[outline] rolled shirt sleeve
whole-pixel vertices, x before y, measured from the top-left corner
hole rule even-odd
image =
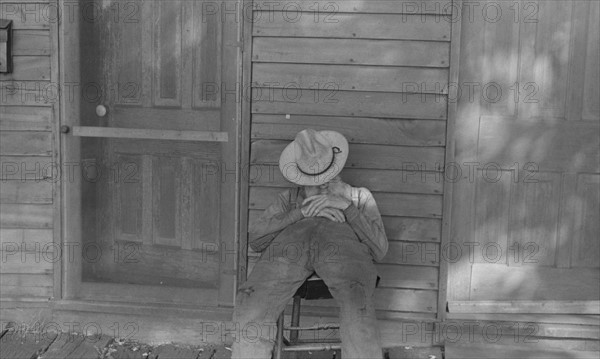
[[[365,188],[352,188],[352,204],[344,210],[347,222],[349,223],[357,235],[360,241],[367,245],[375,261],[379,262],[384,258],[388,250],[388,243],[380,213],[371,192]]]
[[[276,236],[286,227],[298,221],[304,217],[300,209],[293,206],[290,202],[292,191],[298,190],[294,188],[282,192],[278,195],[277,200],[266,209],[256,221],[249,226],[249,245],[255,252],[261,252],[266,249]]]

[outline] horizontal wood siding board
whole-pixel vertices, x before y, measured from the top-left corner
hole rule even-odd
[[[266,10],[275,11],[286,11],[285,18],[293,22],[297,12],[307,12],[301,16],[308,16],[316,23],[322,23],[326,24],[336,20],[335,15],[341,13],[365,13],[388,14],[425,14],[448,15],[452,14],[456,10],[452,5],[452,0],[396,0],[392,1],[388,0],[345,0],[341,1],[321,0],[285,0],[274,2],[270,0],[258,0],[253,2],[253,9],[257,11],[262,11]]]
[[[404,289],[376,288],[374,296],[374,302],[376,310],[412,312],[435,312],[437,297],[437,291],[425,290]],[[319,307],[339,307],[335,299],[327,299],[325,300],[316,300],[304,301],[301,307],[310,312],[312,306]]]
[[[441,120],[446,119],[447,95],[378,92],[348,91],[341,91],[334,89],[323,89],[319,90],[307,89],[299,89],[253,88],[252,113],[277,114],[324,115],[343,116],[374,117],[414,119],[424,119]]]
[[[2,203],[45,204],[52,203],[53,199],[53,183],[46,181],[16,181],[12,180],[10,181],[2,181],[0,184],[0,200]]]
[[[428,172],[392,170],[358,169],[346,168],[340,174],[343,180],[353,186],[358,187],[365,187],[372,191],[401,193],[441,194],[443,183],[440,172]],[[274,165],[263,165],[257,164],[250,166],[249,171],[246,176],[251,186],[263,186],[287,188],[293,185],[284,178],[278,166]]]
[[[48,156],[8,156],[0,155],[0,181],[15,180],[21,181],[28,180],[42,181],[43,180],[53,181],[59,179],[59,174],[56,170],[56,165],[53,161],[52,157]]]
[[[396,264],[416,266],[439,266],[440,254],[438,243],[426,242],[409,242],[389,241],[389,247],[386,256],[382,259],[381,263],[390,264]]]
[[[0,106],[0,131],[50,131],[52,127],[51,121],[52,115],[51,108],[29,107]]]
[[[59,259],[54,253],[49,254],[42,251],[31,251],[27,252],[0,252],[3,257],[0,263],[0,272],[3,276],[6,274],[51,274],[53,270],[54,262]]]
[[[306,89],[321,88],[345,91],[372,91],[400,93],[404,92],[448,94],[448,69],[438,68],[398,67],[339,65],[272,63],[253,63],[253,87],[266,87],[285,88],[289,87]]]
[[[418,169],[436,171],[442,169],[444,165],[444,148],[434,147],[415,147],[351,144],[345,168],[361,168],[394,170],[411,169],[416,165]],[[252,142],[251,149],[251,164],[278,164],[280,155],[282,151],[289,143],[289,141],[265,140]]]
[[[438,195],[425,195],[401,194],[374,192],[373,195],[377,203],[379,209],[382,215],[401,216],[409,216],[429,218],[437,218],[441,217],[441,201],[442,197]],[[281,189],[270,187],[251,187],[249,197],[249,209],[266,209],[276,198]]]
[[[50,33],[46,30],[15,30],[13,33],[13,56],[49,56],[51,52],[50,47]]]
[[[56,15],[54,15],[55,6],[49,6],[47,1],[39,1],[30,5],[25,5],[22,0],[18,1],[13,0],[12,2],[0,2],[0,15],[3,19],[12,20],[12,26],[14,30],[21,30],[25,29],[36,30],[48,30],[50,27],[50,21],[56,21]]]
[[[252,119],[251,136],[253,140],[266,139],[293,140],[298,132],[307,128],[312,128],[316,130],[334,130],[341,133],[352,143],[418,146],[445,146],[446,121],[430,120],[408,120],[356,117],[324,116],[317,115],[313,116],[299,115],[292,116],[288,119],[281,115],[261,114],[253,114]],[[366,127],[370,131],[365,131]]]
[[[58,87],[56,83],[45,81],[14,81],[0,81],[0,93],[2,93],[2,97],[0,97],[0,106],[52,106],[58,102]]]
[[[0,226],[7,228],[52,228],[53,224],[53,205],[23,204],[6,204],[2,203],[0,206]]]
[[[494,163],[504,168],[513,168],[516,162],[522,170],[525,164],[530,162],[538,167],[538,171],[581,172],[596,173],[600,172],[600,123],[583,121],[509,121],[505,119],[490,117],[481,118],[478,151],[478,159],[482,164],[489,163]]]
[[[46,56],[13,56],[13,71],[7,74],[5,73],[0,74],[0,81],[12,80],[21,81],[41,81],[50,79],[50,57]]]
[[[3,289],[6,286],[35,287],[52,287],[53,283],[52,276],[45,274],[3,274],[0,278],[0,285]]]
[[[35,298],[49,298],[53,297],[53,286],[30,286],[26,287],[22,286],[2,285],[1,288],[1,296],[5,298],[16,298],[20,297]]]
[[[434,67],[448,67],[450,47],[448,42],[426,41],[339,39],[276,37],[254,37],[253,42],[253,53],[252,60],[256,62],[318,63],[323,64],[349,64],[372,65]]]
[[[52,154],[52,133],[48,132],[15,131],[5,132],[3,130],[0,134],[0,155],[39,155],[43,156]]]
[[[19,250],[34,251],[38,248],[42,249],[45,251],[54,252],[55,249],[53,241],[53,231],[50,229],[34,229],[12,228],[0,228],[0,244],[3,250],[11,252]]]
[[[408,217],[382,216],[384,226],[388,239],[391,240],[435,242],[440,240],[441,224],[441,220],[439,219],[418,218]],[[263,211],[250,209],[249,212],[249,223],[251,223],[257,219]]]
[[[382,288],[386,287],[395,288],[431,289],[437,289],[438,281],[438,269],[434,267],[397,265],[383,264],[378,263],[376,266],[378,274],[380,277],[379,287]]]
[[[294,21],[289,21],[289,17],[287,12],[258,11],[253,14],[255,20],[252,28],[254,36],[295,37],[349,38],[364,39],[424,40],[429,41],[449,41],[451,21],[449,17],[436,15],[416,15],[337,13],[332,17],[336,21],[316,23],[315,17],[308,13],[297,13]]]

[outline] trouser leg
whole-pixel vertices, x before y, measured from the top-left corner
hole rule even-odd
[[[246,358],[259,359],[270,359],[274,344],[277,319],[297,289],[313,271],[307,268],[308,257],[306,247],[302,241],[306,241],[306,230],[311,228],[299,222],[285,229],[263,254],[251,273],[247,281],[239,287],[237,294],[233,320],[235,325],[239,330],[239,335],[235,338],[232,349],[232,359]]]
[[[359,242],[355,235],[342,225],[325,226],[321,232],[323,236],[320,242],[322,248],[327,248],[320,253],[328,253],[327,257],[322,255],[314,264],[315,271],[324,280],[340,307],[340,335],[342,342],[342,359],[379,359],[383,358],[373,300],[373,295],[376,283],[377,273],[371,257],[365,245]],[[327,231],[329,226],[334,231]]]

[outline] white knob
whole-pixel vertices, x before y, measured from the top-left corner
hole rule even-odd
[[[107,113],[107,108],[103,105],[98,105],[95,110],[96,110],[96,112],[97,116],[102,117],[104,117]]]

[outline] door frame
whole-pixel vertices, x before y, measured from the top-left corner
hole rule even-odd
[[[59,114],[57,122],[58,131],[55,146],[57,153],[57,166],[61,169],[62,179],[55,187],[55,197],[57,201],[56,225],[55,232],[58,236],[63,255],[59,264],[60,270],[55,272],[55,298],[65,300],[98,298],[101,302],[104,298],[93,297],[104,287],[104,283],[95,283],[89,286],[82,282],[82,257],[76,254],[81,247],[82,234],[80,225],[82,220],[80,199],[81,195],[79,190],[82,180],[81,175],[67,176],[67,167],[80,162],[80,137],[72,137],[67,141],[64,136],[72,136],[70,128],[79,125],[81,94],[76,85],[81,84],[80,68],[80,20],[75,8],[74,16],[63,11],[63,19],[57,25],[57,41],[59,73],[58,79],[60,88]],[[226,101],[231,101],[231,95],[222,101],[221,131],[228,132],[230,141],[236,141],[235,146],[223,146],[222,157],[236,159],[234,164],[224,163],[228,171],[235,167],[235,191],[224,190],[221,196],[221,203],[233,203],[234,211],[222,211],[221,219],[222,229],[219,248],[221,253],[219,280],[218,305],[224,307],[233,307],[239,269],[238,259],[241,255],[239,246],[245,244],[245,239],[241,239],[240,230],[245,227],[247,212],[241,208],[248,205],[244,195],[247,191],[247,187],[241,174],[248,163],[249,125],[250,108],[242,92],[249,82],[249,67],[243,64],[249,61],[249,51],[245,51],[244,31],[250,22],[242,12],[248,0],[236,0],[238,12],[236,26],[223,26],[222,51],[223,58],[236,57],[236,71],[227,71],[223,68],[222,83],[236,84],[235,105],[225,106]],[[180,293],[185,296],[199,295],[199,289],[190,288]],[[90,296],[80,297],[81,292],[95,287]],[[58,6],[62,9],[69,0],[57,0]],[[222,119],[233,119],[228,121]]]

